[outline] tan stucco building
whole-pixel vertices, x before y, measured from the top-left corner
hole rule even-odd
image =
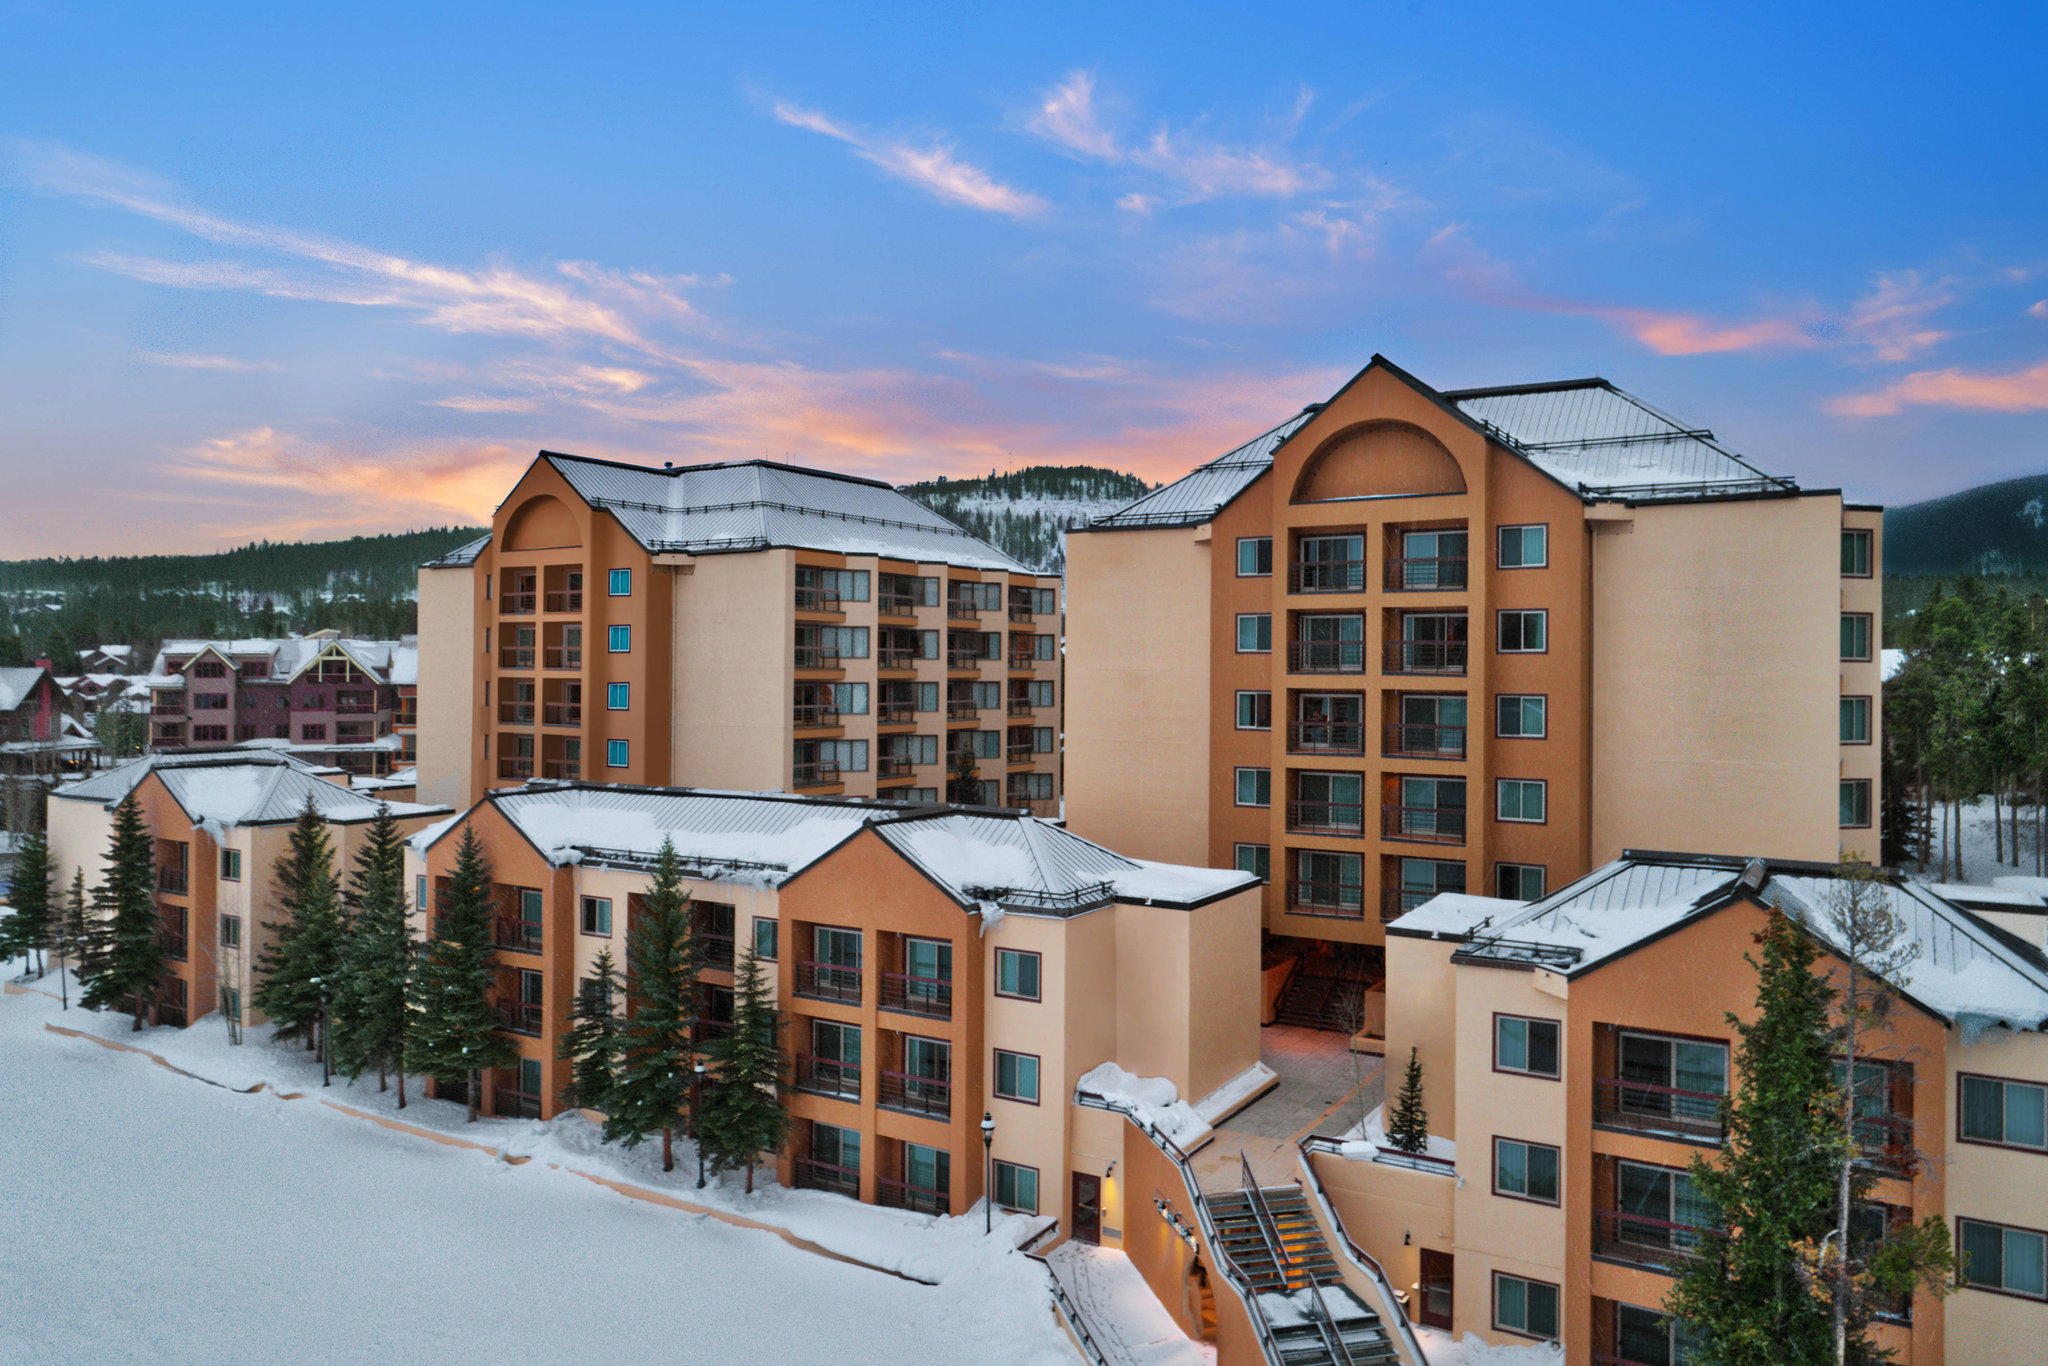
[[[1443,891],[1533,899],[1631,847],[1753,848],[1814,861],[1877,852],[1881,511],[1763,473],[1695,430],[1601,380],[1440,393],[1378,357],[1331,398],[1068,539],[1067,815],[1075,831],[1148,857],[1253,870],[1267,878],[1265,926],[1293,943],[1347,948],[1302,959],[1300,1020],[1378,1031],[1379,1001],[1354,986],[1377,979],[1383,924]]]
[[[959,752],[973,755],[981,802],[1052,814],[1058,809],[1061,712],[1059,579],[1037,574],[883,483],[761,461],[658,469],[543,452],[507,495],[486,536],[420,571],[419,791],[423,799],[461,803],[532,778],[691,785],[932,801],[942,796]]]

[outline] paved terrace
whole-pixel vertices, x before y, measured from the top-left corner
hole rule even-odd
[[[1262,1030],[1261,1059],[1280,1078],[1277,1084],[1256,1102],[1226,1120],[1191,1161],[1204,1191],[1232,1190],[1241,1186],[1240,1153],[1249,1161],[1261,1185],[1290,1184],[1296,1171],[1296,1141],[1309,1132],[1336,1134],[1358,1123],[1362,1114],[1382,1103],[1384,1060],[1376,1055],[1351,1053],[1344,1034],[1274,1024]]]

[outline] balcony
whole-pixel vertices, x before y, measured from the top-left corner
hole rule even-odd
[[[877,774],[881,780],[908,779],[913,775],[913,761],[909,756],[897,754],[884,754],[877,761]]]
[[[942,1020],[951,1019],[952,984],[950,979],[902,973],[882,973],[880,977],[880,1008],[894,1012]]]
[[[1363,833],[1363,805],[1359,803],[1343,803],[1323,801],[1289,801],[1288,806],[1288,830],[1297,832],[1359,835]]]
[[[576,761],[548,761],[543,766],[543,776],[551,780],[574,781],[580,777],[580,763]]]
[[[977,651],[970,649],[955,649],[949,648],[947,654],[948,669],[959,670],[974,670],[979,668],[981,658]]]
[[[499,668],[509,670],[532,670],[535,666],[535,651],[531,646],[525,647],[502,647],[499,653]]]
[[[1033,816],[1050,818],[1058,814],[1058,799],[1026,797],[1011,793],[1006,798],[1004,806],[1011,809],[1021,810]]]
[[[554,727],[580,727],[582,710],[580,703],[551,703],[544,706],[542,712],[543,725]]]
[[[159,935],[159,955],[168,959],[182,961],[187,958],[188,938],[184,932],[162,931]]]
[[[798,703],[793,706],[792,720],[795,729],[814,729],[834,727],[840,725],[840,714],[832,703]]]
[[[1364,754],[1365,725],[1358,722],[1301,722],[1288,725],[1289,752],[1312,753]]]
[[[535,708],[531,702],[500,702],[498,717],[501,724],[510,725],[531,725],[535,717]]]
[[[524,953],[539,954],[542,950],[542,925],[514,916],[497,916],[495,920],[494,947],[501,949]]]
[[[1298,673],[1364,673],[1366,669],[1366,646],[1363,640],[1347,641],[1296,641],[1289,644],[1290,671]]]
[[[1429,843],[1461,844],[1465,839],[1466,811],[1464,807],[1431,806],[1425,807],[1392,806],[1383,808],[1382,836],[1387,839]]]
[[[958,599],[948,599],[946,606],[947,616],[952,619],[971,620],[978,620],[981,609],[977,604]]]
[[[578,670],[582,665],[582,652],[580,646],[550,646],[545,651],[544,665],[546,669],[559,671]]]
[[[860,1004],[862,987],[860,968],[819,962],[810,959],[797,962],[794,994],[800,997],[856,1005]]]
[[[949,721],[960,721],[973,722],[978,718],[978,708],[976,702],[971,698],[947,698],[947,717]]]
[[[1407,757],[1461,759],[1466,755],[1466,727],[1396,722],[1386,725],[1383,753],[1387,757]]]
[[[526,781],[534,776],[534,760],[529,756],[501,757],[498,764],[498,775],[501,780],[510,781]]]
[[[877,1200],[883,1205],[929,1215],[946,1216],[951,1212],[949,1192],[921,1187],[888,1178],[879,1178],[877,1184]]]
[[[545,610],[550,613],[578,613],[582,611],[583,598],[582,589],[562,589],[548,591],[545,596]]]
[[[183,720],[185,716],[185,706],[181,696],[175,696],[169,700],[158,699],[152,703],[151,714],[155,717],[168,717]]]
[[[835,646],[800,644],[794,647],[794,668],[801,670],[813,670],[836,669],[840,667],[839,652]]]
[[[1367,562],[1362,560],[1295,562],[1289,566],[1289,590],[1296,593],[1359,593],[1365,591],[1367,580]]]
[[[541,1098],[539,1094],[523,1092],[511,1087],[495,1086],[492,1092],[492,1115],[501,1117],[540,1119],[541,1111]]]
[[[1010,697],[1007,702],[1007,714],[1012,717],[1031,717],[1034,711],[1034,705],[1028,697]]]
[[[1703,1231],[1697,1227],[1613,1210],[1601,1210],[1594,1213],[1593,1255],[1655,1271],[1671,1273],[1688,1261]]]
[[[1467,672],[1468,641],[1414,641],[1386,641],[1384,660],[1384,672],[1391,675],[1416,675],[1461,676]]]
[[[817,587],[799,586],[795,590],[795,606],[798,611],[818,613],[837,613],[841,611],[841,597],[835,590]]]
[[[703,931],[698,935],[703,948],[703,967],[712,970],[729,972],[734,970],[736,959],[736,949],[735,936],[731,933],[721,933],[714,931]]]
[[[793,1176],[797,1188],[827,1191],[858,1199],[860,1192],[859,1168],[838,1166],[807,1157],[797,1157],[793,1163]]]
[[[1724,1134],[1719,1111],[1722,1095],[1607,1077],[1595,1077],[1594,1124],[1677,1138],[1718,1145]]]
[[[520,615],[531,615],[535,613],[537,594],[531,590],[509,591],[502,594],[500,600],[500,613],[507,616]]]
[[[792,772],[792,785],[797,788],[826,786],[838,783],[840,779],[838,765],[831,761],[799,762],[794,764]]]
[[[879,1075],[879,1091],[876,1103],[882,1108],[912,1114],[944,1119],[950,1116],[950,1081],[884,1070]]]
[[[500,1002],[495,1007],[498,1022],[497,1027],[508,1032],[537,1037],[542,1033],[542,1007],[537,1004]]]
[[[915,725],[916,719],[915,702],[884,702],[876,706],[877,725]]]
[[[1387,887],[1382,890],[1381,920],[1384,925],[1416,909],[1445,889],[1420,890],[1398,887]]]
[[[1010,767],[1027,767],[1034,763],[1037,756],[1032,744],[1024,744],[1011,744],[1006,747],[1006,762]]]
[[[861,1070],[859,1064],[824,1058],[805,1053],[795,1057],[795,1089],[807,1093],[857,1101],[861,1093]]]
[[[883,593],[877,596],[877,615],[893,617],[914,617],[917,604],[915,597],[909,594]]]
[[[1385,589],[1390,592],[1413,591],[1458,591],[1468,587],[1468,560],[1464,557],[1440,557],[1436,558],[1392,558],[1387,561],[1385,575]]]
[[[1038,661],[1035,655],[1028,653],[1013,652],[1008,653],[1007,660],[1007,667],[1013,671],[1029,671],[1033,669]]]
[[[164,866],[157,869],[157,890],[161,893],[183,896],[188,892],[188,870],[181,866]]]
[[[1008,608],[1008,618],[1011,622],[1022,623],[1031,623],[1035,621],[1035,612],[1033,607],[1012,602]]]
[[[379,709],[374,702],[353,701],[345,702],[338,701],[334,709],[336,715],[374,715]]]
[[[1289,909],[1297,914],[1363,920],[1363,888],[1355,884],[1300,880],[1293,880],[1288,883]]]

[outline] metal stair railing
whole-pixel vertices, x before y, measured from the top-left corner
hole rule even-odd
[[[1397,1333],[1400,1346],[1405,1347],[1416,1366],[1426,1366],[1427,1358],[1395,1288],[1380,1263],[1353,1240],[1335,1211],[1310,1160],[1310,1152],[1341,1153],[1340,1141],[1307,1134],[1298,1143],[1299,1163],[1305,1178],[1302,1183],[1305,1196],[1312,1200],[1326,1218],[1340,1248],[1368,1279],[1379,1293],[1388,1312],[1379,1316],[1383,1325],[1391,1323]]]
[[[1282,1282],[1283,1293],[1292,1293],[1295,1263],[1285,1244],[1269,1205],[1245,1154],[1240,1150],[1241,1183],[1260,1231],[1266,1240]],[[1331,1361],[1339,1366],[1356,1366],[1320,1291],[1320,1285],[1312,1267],[1303,1264],[1300,1271],[1311,1307],[1309,1317],[1323,1341]]]

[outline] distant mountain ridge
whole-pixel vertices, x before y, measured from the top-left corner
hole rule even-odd
[[[973,479],[940,479],[901,486],[899,490],[1033,568],[1052,574],[1065,571],[1065,532],[1123,506],[1149,491],[1151,486],[1135,475],[1088,465],[1039,465]]]
[[[1884,519],[1884,564],[1890,574],[2037,574],[2048,571],[2048,473],[1996,482],[1929,500],[1887,509]]]
[[[110,590],[156,592],[175,590],[226,595],[353,592],[410,595],[414,590],[418,565],[478,536],[480,528],[447,527],[325,541],[283,542],[262,541],[211,554],[69,557],[0,561],[0,592]]]

